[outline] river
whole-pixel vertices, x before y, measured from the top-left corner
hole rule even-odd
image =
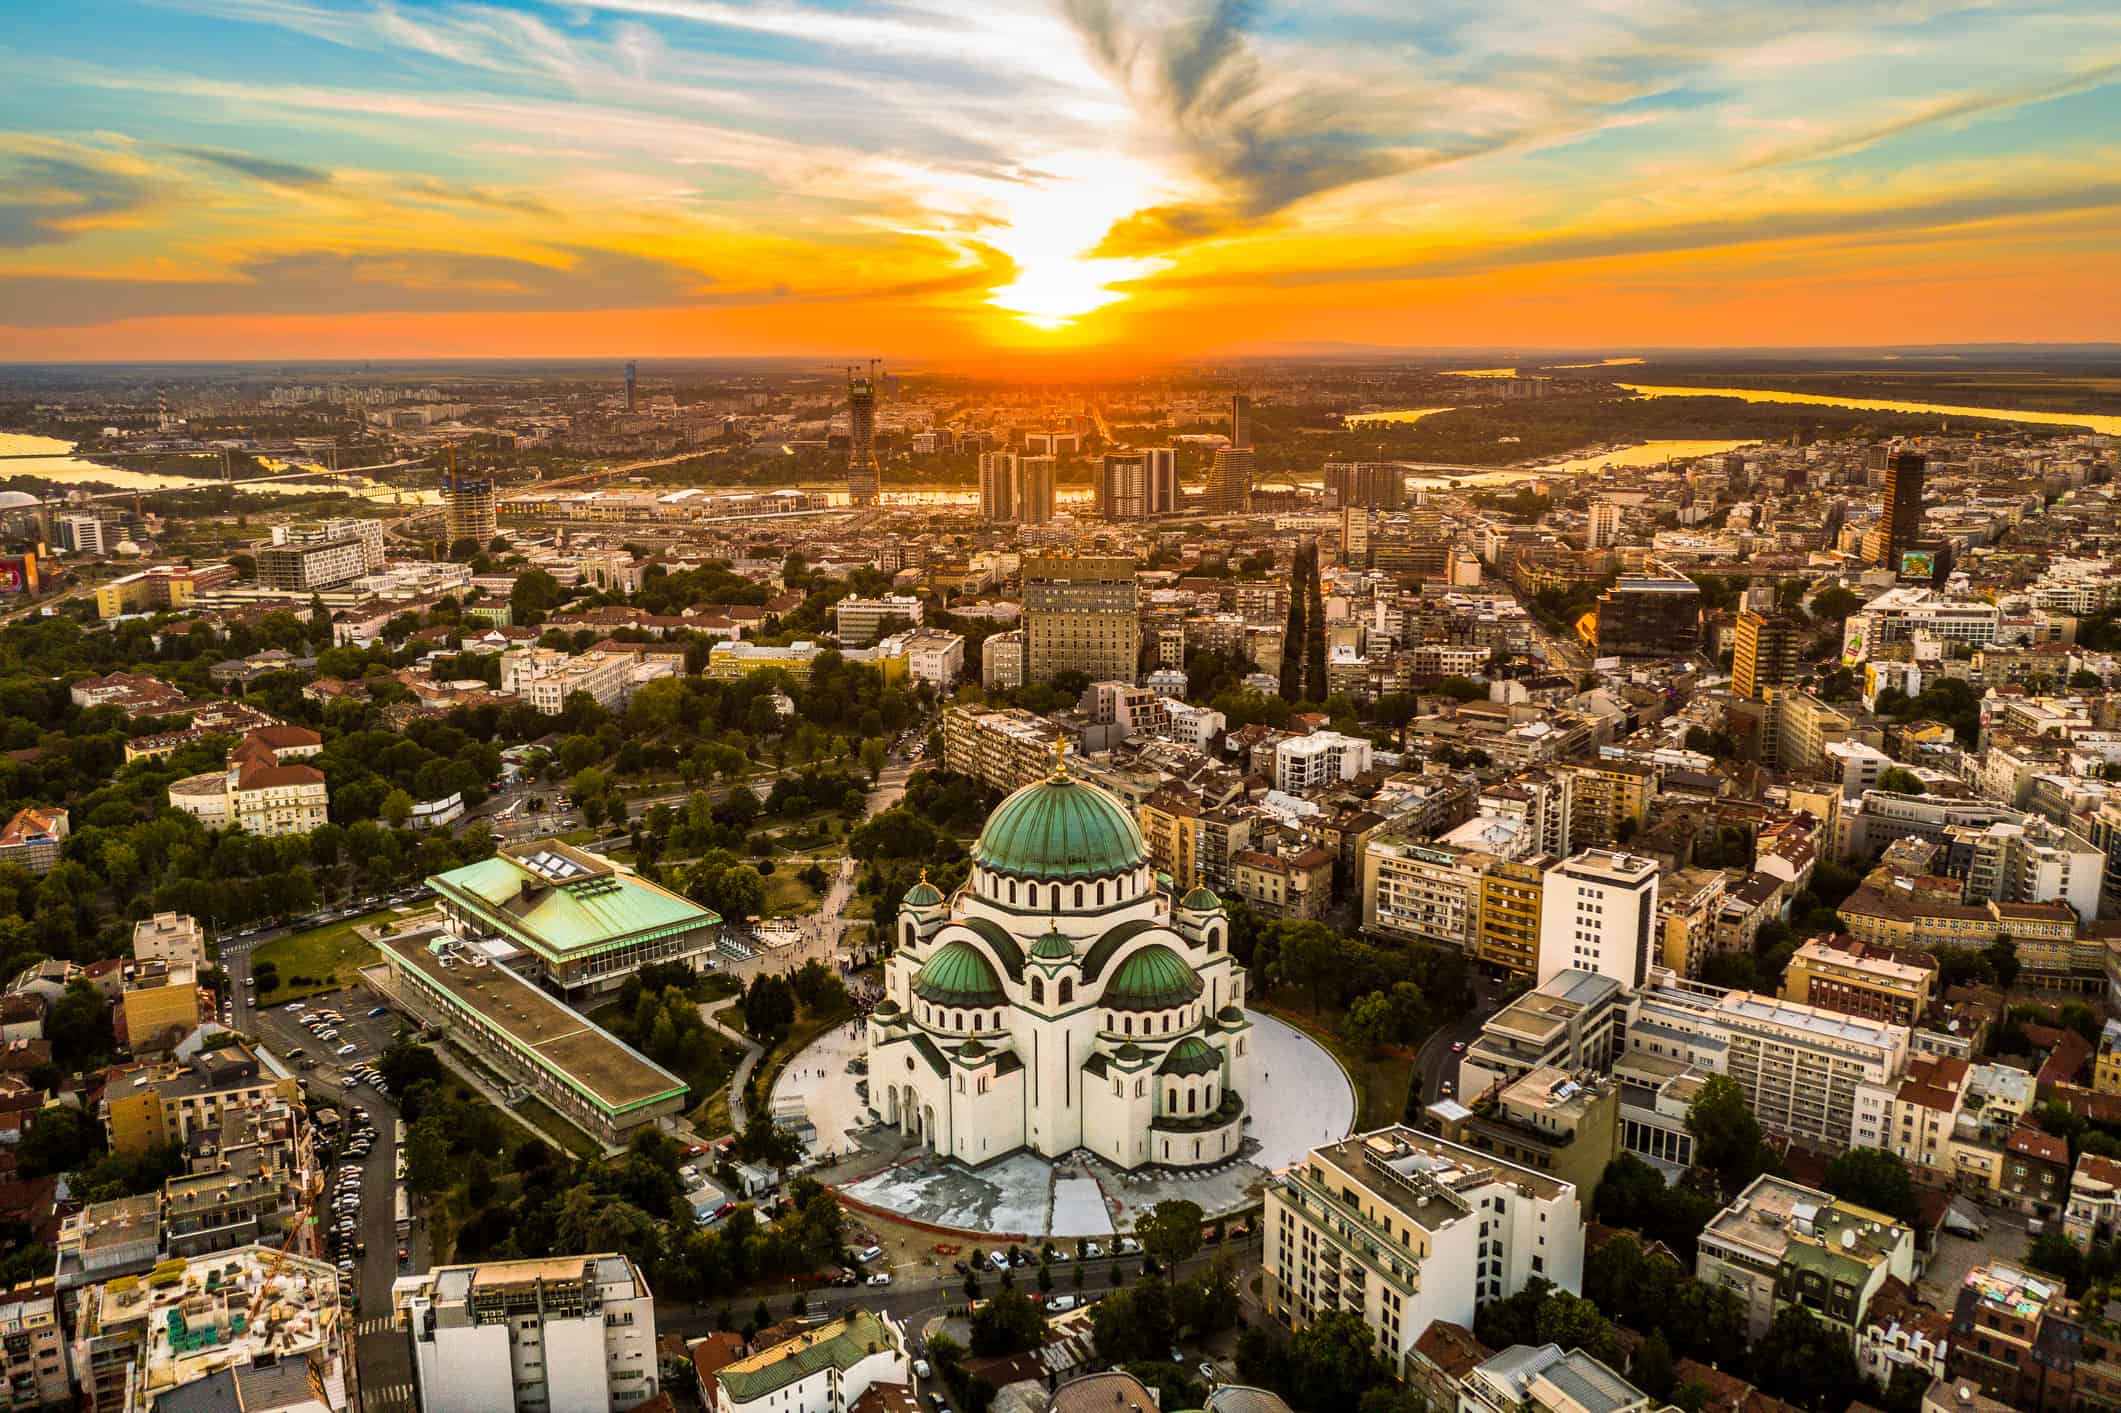
[[[1455,410],[1449,407],[1389,410],[1348,416],[1343,419],[1345,425],[1351,427],[1378,424],[1411,424],[1431,415]]]
[[[0,431],[0,455],[30,458],[0,461],[0,477],[23,475],[45,478],[59,484],[96,482],[116,490],[139,491],[206,488],[227,485],[216,475],[187,476],[157,472],[141,472],[99,464],[74,455],[75,444],[53,438]],[[438,490],[402,490],[360,477],[341,477],[327,483],[292,479],[281,481],[252,481],[240,487],[242,491],[270,495],[307,495],[334,488],[355,496],[379,502],[413,504],[439,502]],[[201,466],[219,467],[216,455],[201,456]],[[261,457],[271,469],[289,464]]]
[[[1625,389],[1647,397],[1727,397],[1755,403],[1783,403],[1841,407],[1858,410],[1956,417],[1986,418],[2048,425],[2081,426],[2104,434],[2121,435],[2121,415],[2078,413],[1952,405],[1802,393],[1768,389],[1620,384]]]

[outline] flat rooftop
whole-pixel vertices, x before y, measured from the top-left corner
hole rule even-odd
[[[1554,1200],[1574,1191],[1572,1185],[1473,1149],[1401,1125],[1349,1137],[1314,1150],[1305,1165],[1324,1162],[1424,1229],[1435,1230],[1471,1213],[1475,1204],[1470,1194],[1496,1184],[1506,1184],[1540,1200]]]
[[[406,969],[415,972],[452,1004],[477,1017],[505,1035],[514,1047],[607,1110],[620,1113],[687,1090],[684,1082],[503,966],[472,964],[472,952],[457,948],[446,966],[432,938],[390,938],[378,944]]]

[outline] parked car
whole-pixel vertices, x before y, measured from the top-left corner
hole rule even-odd
[[[873,1287],[888,1286],[892,1283],[892,1276],[887,1272],[880,1272],[867,1277],[866,1284]]]
[[[1057,1295],[1050,1298],[1046,1303],[1046,1308],[1049,1312],[1062,1313],[1075,1309],[1078,1302],[1076,1297],[1072,1295]]]

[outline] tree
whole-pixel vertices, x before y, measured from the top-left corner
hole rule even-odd
[[[879,779],[888,759],[888,746],[882,738],[870,737],[863,740],[860,749],[861,764],[873,784]]]
[[[561,586],[553,575],[543,569],[530,569],[518,574],[511,587],[509,599],[514,618],[519,623],[534,625],[542,621],[546,613],[563,601],[564,595]]]
[[[17,1159],[24,1177],[36,1177],[73,1171],[102,1153],[106,1147],[102,1125],[92,1115],[73,1105],[53,1105],[37,1111],[18,1145]]]
[[[1697,1161],[1718,1173],[1727,1192],[1737,1191],[1768,1168],[1771,1158],[1764,1145],[1760,1128],[1748,1106],[1742,1089],[1736,1081],[1725,1075],[1710,1075],[1688,1110],[1686,1125],[1696,1141]]]
[[[1327,1311],[1291,1337],[1286,1349],[1287,1379],[1292,1391],[1300,1390],[1306,1413],[1362,1413],[1363,1400],[1368,1391],[1392,1382],[1392,1374],[1376,1353],[1376,1340],[1361,1316],[1346,1310]]]
[[[1044,1323],[1038,1308],[1026,1295],[1012,1290],[1004,1290],[977,1310],[971,1320],[971,1351],[977,1357],[991,1357],[1018,1353],[1036,1347],[1043,1339]]]
[[[1998,986],[2006,992],[2010,990],[2020,969],[2015,942],[2007,937],[2000,937],[1986,949],[1986,955],[1993,969]]]
[[[404,828],[410,818],[415,804],[411,795],[401,788],[394,788],[385,795],[381,804],[380,817],[393,828]]]
[[[1380,1050],[1386,1043],[1394,1027],[1392,1004],[1383,992],[1374,991],[1357,999],[1349,1008],[1341,1026],[1343,1036],[1350,1044],[1370,1053]]]
[[[1879,1148],[1857,1147],[1837,1155],[1827,1166],[1824,1183],[1826,1189],[1844,1200],[1911,1224],[1919,1219],[1919,1207],[1909,1171],[1900,1157]]]
[[[1629,1371],[1631,1382],[1655,1399],[1668,1400],[1676,1383],[1676,1370],[1672,1351],[1662,1329],[1654,1326],[1637,1350]]]
[[[452,1179],[449,1136],[439,1116],[428,1116],[414,1123],[408,1131],[405,1148],[407,1187],[425,1196],[439,1193],[449,1186]]]
[[[1862,1383],[1848,1339],[1824,1326],[1802,1305],[1790,1304],[1779,1310],[1769,1331],[1754,1349],[1754,1366],[1760,1387],[1777,1397],[1819,1413],[1843,1409],[1860,1394]]]
[[[1293,704],[1301,699],[1301,671],[1302,657],[1297,647],[1306,640],[1307,597],[1305,593],[1303,566],[1307,547],[1299,546],[1292,567],[1289,602],[1279,673],[1279,688],[1282,699]]]
[[[1892,765],[1880,773],[1875,782],[1875,789],[1891,793],[1919,795],[1926,793],[1926,788],[1920,778],[1907,768]]]
[[[1307,579],[1306,637],[1304,643],[1305,687],[1307,700],[1322,702],[1329,696],[1326,669],[1326,629],[1323,610],[1318,545],[1314,540],[1308,544]]]
[[[1185,1200],[1164,1200],[1157,1203],[1148,1216],[1137,1220],[1135,1234],[1146,1252],[1169,1270],[1199,1251],[1204,1214],[1198,1204]]]

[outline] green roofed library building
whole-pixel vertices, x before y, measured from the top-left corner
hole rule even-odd
[[[481,947],[495,960],[512,960],[515,949],[527,955],[537,976],[554,992],[578,1002],[621,987],[626,977],[645,964],[678,962],[699,971],[719,940],[720,915],[605,858],[551,838],[500,849],[490,858],[429,878],[451,937]]]
[[[1198,887],[1177,900],[1160,887],[1134,815],[1113,796],[1058,767],[1050,777],[1012,793],[991,815],[973,849],[969,882],[950,899],[924,880],[904,896],[885,973],[885,995],[869,1019],[868,1053],[872,1108],[938,1153],[977,1166],[1026,1148],[1051,1159],[1085,1148],[1119,1167],[1205,1168],[1238,1157],[1242,1146],[1252,1056],[1245,973],[1228,951],[1228,921],[1216,896]]]

